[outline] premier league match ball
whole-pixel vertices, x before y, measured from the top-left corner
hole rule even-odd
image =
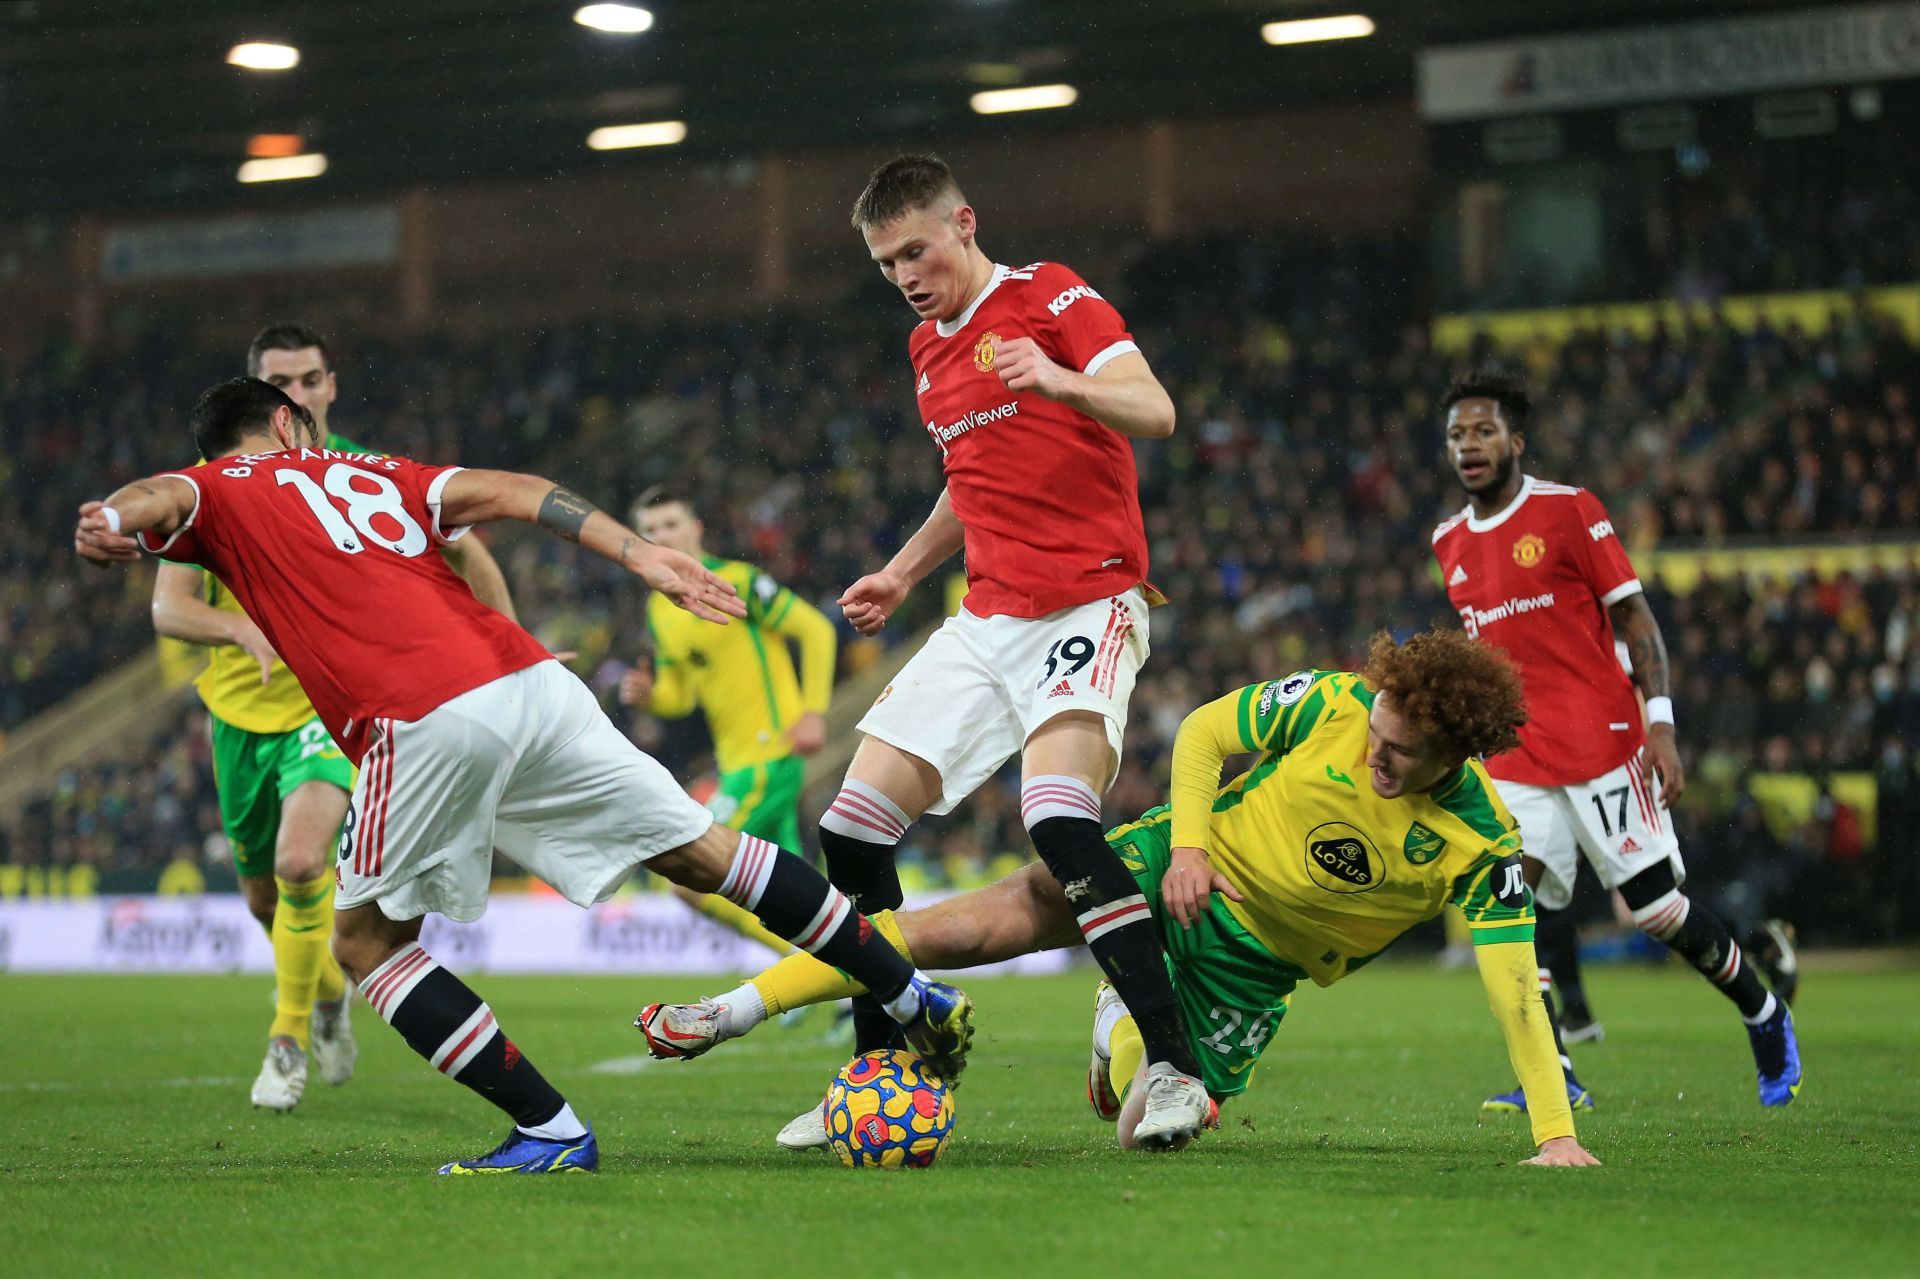
[[[906,1050],[881,1050],[857,1058],[841,1070],[828,1091],[825,1106],[827,1132],[831,1148],[848,1168],[930,1167],[942,1152],[954,1125],[955,1108],[947,1083],[926,1071],[918,1055]]]

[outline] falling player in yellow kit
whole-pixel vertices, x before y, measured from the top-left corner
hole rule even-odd
[[[233,596],[215,577],[192,565],[160,562],[151,606],[155,629],[160,635],[210,647],[208,664],[195,683],[212,720],[214,766],[222,820],[248,909],[273,938],[276,1008],[264,1063],[249,1092],[255,1106],[290,1111],[304,1095],[309,1053],[322,1078],[337,1085],[351,1076],[356,1055],[343,976],[331,953],[334,850],[354,782],[353,767],[331,738],[301,687]],[[312,414],[330,448],[368,452],[328,429],[327,415],[338,389],[324,339],[303,326],[277,323],[259,332],[247,352],[247,373],[275,385]],[[467,537],[447,549],[447,560],[482,601],[513,617],[504,578],[483,546]]]
[[[1520,872],[1518,831],[1476,757],[1509,746],[1526,717],[1518,675],[1503,655],[1456,632],[1436,630],[1399,645],[1381,634],[1362,673],[1310,671],[1240,689],[1191,713],[1178,734],[1172,764],[1172,802],[1107,833],[1152,911],[1210,1094],[1217,1103],[1243,1091],[1299,980],[1328,987],[1374,959],[1410,928],[1454,903],[1468,918],[1486,991],[1528,1098],[1538,1165],[1575,1166],[1598,1163],[1578,1142],[1537,980],[1531,898]],[[986,889],[875,923],[916,963],[957,969],[1082,942],[1082,933],[1065,894],[1043,867],[1029,866]],[[691,1056],[689,1033],[708,1032],[707,1047],[743,1033],[772,1012],[850,993],[845,977],[806,956],[789,956],[735,992],[675,1010],[676,1056]],[[1088,1099],[1125,1139],[1142,1105],[1143,1055],[1139,1032],[1108,986],[1097,995]],[[1220,787],[1222,763],[1241,752],[1257,752],[1250,769]]]
[[[651,669],[644,659],[621,683],[621,701],[667,719],[703,710],[714,745],[720,782],[708,806],[719,822],[789,850],[801,849],[798,807],[804,780],[804,760],[825,745],[824,715],[832,694],[837,643],[833,625],[822,613],[753,565],[714,557],[703,548],[704,526],[687,496],[659,485],[644,492],[633,508],[631,523],[651,541],[693,556],[732,584],[749,609],[745,623],[722,628],[699,622],[656,594],[648,599],[648,625],[653,648]],[[752,915],[719,895],[699,895],[675,886],[673,891],[706,915],[784,955],[791,947],[762,927]],[[788,642],[800,648],[800,666],[797,678]]]

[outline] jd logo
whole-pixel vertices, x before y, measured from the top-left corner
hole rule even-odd
[[[1424,865],[1436,859],[1446,848],[1446,840],[1420,822],[1414,822],[1406,835],[1403,848],[1404,854],[1412,865]]]
[[[1347,894],[1364,892],[1378,886],[1384,876],[1384,868],[1377,852],[1363,833],[1346,822],[1329,822],[1315,828],[1308,833],[1306,863],[1309,874],[1316,884],[1329,891]]]

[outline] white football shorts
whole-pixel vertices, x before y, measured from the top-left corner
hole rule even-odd
[[[581,907],[610,897],[638,864],[699,838],[714,822],[711,814],[687,795],[665,768],[634,746],[607,718],[586,686],[557,662],[546,661],[492,681],[451,699],[415,722],[380,721],[357,780],[340,843],[336,910],[376,901],[388,919],[405,920],[436,912],[463,923],[480,918],[487,904],[495,848]]]
[[[1552,788],[1496,779],[1496,788],[1519,826],[1524,854],[1540,861],[1545,869],[1535,896],[1542,909],[1565,909],[1571,901],[1580,856],[1583,852],[1605,887],[1612,889],[1662,860],[1671,862],[1676,883],[1684,882],[1685,870],[1669,814],[1660,807],[1658,776],[1649,781],[1642,775],[1642,751],[1597,780]]]
[[[981,618],[962,609],[946,621],[899,673],[859,723],[859,730],[931,763],[942,777],[942,796],[928,811],[947,814],[1021,750],[1034,731],[1057,715],[1075,710],[1103,716],[1117,772],[1135,677],[1149,655],[1148,606],[1143,591],[1138,588],[1034,619],[999,616]]]

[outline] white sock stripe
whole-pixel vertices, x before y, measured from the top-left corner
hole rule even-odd
[[[1097,822],[1101,816],[1100,799],[1087,784],[1075,778],[1058,775],[1031,777],[1021,788],[1022,823],[1030,830],[1040,822],[1054,817],[1089,818]]]
[[[720,895],[750,911],[756,909],[770,878],[780,850],[757,837],[742,835],[731,867],[719,891]]]
[[[903,836],[909,824],[903,812],[877,793],[871,796],[846,788],[837,794],[822,819],[822,827],[844,836],[870,843],[896,843]]]
[[[1688,912],[1688,900],[1677,886],[1645,906],[1633,911],[1633,920],[1640,930],[1658,938],[1668,937],[1683,924]]]
[[[450,1077],[456,1077],[490,1042],[493,1037],[500,1032],[490,1007],[483,1004],[476,1014],[447,1040],[436,1054],[434,1066]]]
[[[361,990],[368,1002],[383,1019],[391,1023],[391,1015],[418,984],[439,965],[416,943],[411,943],[379,967],[362,983]]]
[[[1151,911],[1143,895],[1133,895],[1095,907],[1077,916],[1076,921],[1086,942],[1090,943],[1112,931],[1142,921],[1151,922]]]
[[[809,953],[814,953],[832,936],[852,911],[851,902],[837,890],[832,890],[820,910],[802,933],[794,939],[795,944]]]
[[[886,824],[897,828],[903,833],[912,820],[902,808],[876,787],[854,779],[844,779],[839,796],[857,798],[877,811],[878,815],[886,819]]]
[[[431,1056],[430,1063],[435,1069],[444,1069],[446,1063],[450,1057],[470,1046],[474,1032],[484,1023],[490,1020],[492,1015],[489,1005],[483,1002],[447,1036]]]
[[[1730,942],[1730,952],[1727,960],[1719,972],[1710,978],[1716,985],[1724,985],[1732,980],[1739,971],[1743,960],[1742,952],[1737,942]]]
[[[1550,990],[1552,986],[1552,979],[1550,970],[1545,967],[1538,967],[1537,974],[1540,990],[1544,993]]]

